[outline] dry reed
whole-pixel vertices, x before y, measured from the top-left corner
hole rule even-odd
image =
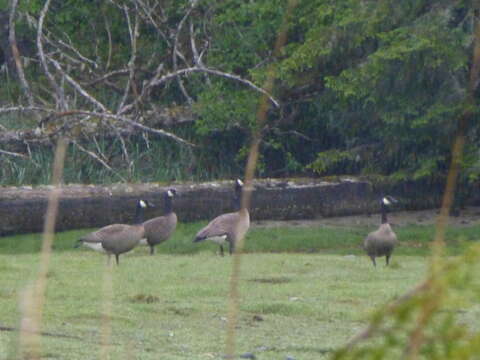
[[[232,269],[229,288],[229,298],[227,320],[226,353],[226,357],[231,359],[235,357],[235,348],[236,328],[238,320],[239,306],[240,296],[238,288],[238,284],[241,271],[241,260],[244,244],[244,237],[241,237],[236,244],[232,262]],[[259,147],[262,137],[262,131],[267,119],[267,113],[270,106],[270,101],[268,96],[262,95],[256,115],[256,126],[253,135],[245,172],[245,187],[242,196],[241,209],[249,209],[250,205],[251,195],[253,188],[253,182],[259,151]],[[277,36],[274,49],[274,57],[279,56],[282,48],[286,43],[288,23],[290,16],[297,4],[299,0],[289,0],[282,24]],[[267,93],[271,94],[274,86],[274,82],[276,74],[274,66],[270,66],[268,72],[266,81],[263,87]]]
[[[45,293],[52,249],[52,245],[54,240],[55,226],[58,210],[59,199],[62,191],[61,183],[67,146],[67,141],[63,138],[59,138],[57,142],[52,174],[52,189],[48,198],[48,204],[45,218],[39,267],[37,276],[32,287],[27,288],[24,294],[19,338],[20,353],[25,353],[25,357],[34,360],[40,359],[41,348],[40,335],[42,321],[43,309],[45,301]]]

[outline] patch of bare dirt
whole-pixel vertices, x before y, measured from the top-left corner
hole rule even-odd
[[[356,226],[369,227],[378,225],[380,221],[380,214],[367,214],[363,215],[358,215],[338,217],[319,218],[315,219],[301,220],[275,221],[265,220],[267,221],[254,221],[252,226],[259,227],[296,226],[302,227],[329,226]],[[434,225],[439,214],[439,209],[428,209],[430,210],[410,211],[401,211],[389,213],[389,222],[394,226],[417,225]],[[480,225],[480,207],[468,207],[460,211],[458,216],[449,216],[449,224],[453,226],[467,226]]]

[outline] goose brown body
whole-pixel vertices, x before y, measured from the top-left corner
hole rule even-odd
[[[390,196],[387,196],[382,199],[381,206],[381,224],[378,229],[368,234],[363,243],[364,249],[372,261],[373,265],[376,266],[375,258],[377,257],[386,256],[386,265],[388,265],[393,251],[397,243],[397,237],[395,233],[388,222],[387,215],[387,206],[390,206],[394,202],[398,202]]]
[[[165,192],[165,215],[154,218],[144,222],[143,225],[145,231],[144,235],[145,239],[142,239],[141,243],[150,246],[150,254],[153,255],[155,246],[169,239],[175,230],[178,222],[177,215],[173,211],[172,204],[172,200],[176,193],[176,189],[170,189]]]
[[[199,231],[194,238],[194,242],[199,242],[205,240],[212,241],[220,245],[220,253],[223,257],[223,245],[228,242],[229,246],[229,253],[232,254],[235,250],[237,242],[245,236],[248,231],[250,224],[250,218],[248,210],[245,207],[238,210],[239,211],[223,214],[215,218],[206,226]],[[235,199],[237,208],[240,208],[240,200],[243,183],[237,179],[235,189]]]
[[[109,259],[112,254],[115,255],[116,263],[119,264],[119,255],[127,252],[133,249],[145,235],[145,230],[142,221],[144,208],[152,205],[145,201],[140,200],[137,206],[135,218],[135,224],[131,225],[125,224],[116,224],[108,225],[81,237],[77,242],[76,247],[84,245],[98,251],[104,252],[108,255]]]
[[[230,255],[235,250],[235,246],[237,241],[245,236],[250,226],[250,220],[248,211],[245,208],[237,212],[224,214],[214,219],[205,227],[198,232],[194,241],[196,242],[204,240],[209,240],[218,243],[221,247],[221,253],[223,256],[223,249],[222,244],[229,243]]]
[[[154,252],[154,247],[170,238],[174,231],[175,231],[178,219],[176,214],[173,212],[164,216],[154,218],[147,221],[143,223],[145,234],[146,244],[150,246],[150,251],[152,255]]]
[[[88,244],[101,244],[101,246],[105,252],[113,254],[121,254],[129,251],[135,247],[140,239],[144,236],[145,231],[142,225],[112,224],[84,236],[79,240],[82,242]]]
[[[391,228],[390,224],[386,223],[380,225],[379,229],[375,231],[368,234],[364,241],[364,248],[367,254],[372,260],[375,266],[375,257],[387,256],[386,257],[387,266],[391,255],[397,243],[397,239],[396,235]]]

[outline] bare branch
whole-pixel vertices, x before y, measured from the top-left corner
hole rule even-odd
[[[139,0],[133,0],[140,6],[138,7],[142,10],[145,15],[144,17],[152,24],[157,31],[167,44],[169,47],[171,46],[170,41],[168,37],[161,29],[158,23],[153,18],[152,14],[154,9],[147,7],[145,3],[143,1]]]
[[[104,12],[103,17],[104,15],[105,24],[105,28],[107,33],[108,41],[108,53],[107,60],[105,68],[108,69],[109,69],[111,60],[113,47],[112,42],[112,38],[110,26],[108,18]]]
[[[117,113],[117,115],[121,115],[131,110],[137,104],[142,102],[144,98],[148,96],[153,86],[152,84],[157,80],[159,79],[163,70],[164,66],[163,62],[157,68],[154,76],[148,81],[144,82],[142,89],[141,94],[137,95],[133,102],[130,104],[123,107],[122,110]]]
[[[193,10],[199,0],[192,0],[190,7],[184,16],[179,23],[176,32],[173,51],[173,71],[177,71],[178,67],[177,62],[177,56],[181,55],[183,57],[178,49],[179,38],[183,25]],[[188,103],[191,104],[193,103],[193,99],[189,95],[184,86],[183,81],[180,77],[176,77],[180,88]]]
[[[121,179],[121,180],[126,182],[126,179],[123,177],[106,163],[105,161],[100,158],[94,153],[88,150],[78,143],[77,141],[71,140],[72,145],[73,144],[79,149],[94,159],[107,169],[113,173]]]
[[[9,17],[9,41],[12,52],[12,55],[15,61],[17,73],[21,84],[22,89],[27,99],[30,106],[34,106],[34,99],[29,85],[27,81],[24,73],[19,51],[16,40],[15,23],[16,10],[18,5],[18,0],[12,0],[10,6],[11,7]]]
[[[92,138],[96,148],[98,154],[99,154],[106,162],[107,158],[103,153],[97,140],[96,136],[93,136]]]
[[[156,86],[161,84],[175,77],[189,73],[196,72],[204,72],[223,77],[240,82],[267,96],[271,102],[276,106],[274,107],[279,107],[279,102],[274,98],[264,89],[259,87],[250,81],[242,78],[236,75],[227,73],[217,70],[209,68],[203,67],[193,67],[189,68],[181,69],[163,76],[159,79],[152,83],[152,86]]]
[[[107,112],[108,111],[106,107],[96,99],[87,92],[72,78],[63,70],[61,66],[57,61],[52,58],[47,59],[53,64],[56,69],[67,81],[69,83],[84,97],[92,103],[103,111]]]
[[[145,142],[147,149],[150,149],[150,143],[148,137],[148,133],[144,132],[142,132],[142,136]]]
[[[12,152],[4,150],[1,150],[0,148],[0,154],[2,154],[10,156],[23,158],[27,158],[29,157],[23,154]]]
[[[190,33],[190,38],[191,48],[193,56],[194,64],[200,67],[204,67],[204,65],[202,62],[201,57],[198,52],[196,45],[194,26],[192,21],[191,20],[189,25]]]
[[[38,21],[37,32],[37,47],[40,60],[41,64],[48,79],[50,83],[55,90],[56,95],[57,99],[60,103],[60,106],[63,111],[64,107],[64,102],[61,89],[51,73],[48,68],[44,51],[42,39],[43,35],[42,33],[44,20],[50,4],[51,0],[46,0],[45,4],[40,13],[40,16]]]
[[[142,130],[147,131],[152,133],[170,138],[176,141],[189,146],[195,147],[196,145],[193,144],[171,133],[161,129],[154,129],[150,127],[141,124],[125,118],[121,117],[119,120]]]
[[[138,11],[136,11],[135,16],[135,24],[133,30],[128,9],[125,4],[123,9],[127,22],[129,31],[131,47],[131,56],[128,64],[129,72],[129,77],[125,86],[124,93],[122,98],[117,108],[117,113],[120,113],[127,99],[129,92],[130,88],[135,88],[134,82],[135,70],[135,64],[137,48],[137,38],[139,34],[139,18]],[[137,92],[134,90],[135,94]]]
[[[199,67],[205,67],[205,66],[202,61],[203,54],[205,53],[206,49],[206,48],[202,50],[203,51],[199,54],[197,49],[195,36],[194,25],[192,21],[190,19],[190,39],[192,52],[195,65]],[[208,85],[211,85],[211,82],[208,76],[209,75],[205,75],[205,78]]]
[[[106,118],[116,120],[122,123],[127,124],[139,129],[158,135],[170,138],[182,144],[194,147],[197,146],[167,131],[160,129],[155,129],[144,125],[123,116],[112,114],[108,112],[97,112],[81,110],[71,110],[63,112],[56,112],[50,109],[45,109],[34,107],[13,107],[11,108],[5,109],[0,108],[0,113],[5,112],[9,112],[31,110],[29,111],[36,110],[49,113],[49,116],[52,116],[58,119],[64,117],[76,115],[83,115],[92,116],[100,118]]]
[[[129,70],[127,69],[119,69],[121,70],[116,70],[103,75],[103,76],[100,77],[87,83],[86,86],[93,86],[110,78],[113,77],[121,75],[125,75],[129,74]]]
[[[51,113],[55,113],[56,111],[55,109],[47,108],[36,106],[30,106],[26,107],[22,106],[15,106],[13,107],[6,107],[0,108],[0,114],[2,113],[19,112],[23,112],[34,111]]]
[[[98,64],[94,61],[81,54],[79,50],[75,48],[72,44],[68,44],[63,41],[60,39],[59,38],[58,43],[67,49],[73,52],[82,62],[87,63],[94,67],[94,68],[98,68]],[[68,39],[68,35],[66,33],[65,35]]]
[[[238,81],[267,96],[270,101],[278,108],[280,103],[264,89],[259,87],[250,81],[242,78],[239,76],[208,68],[204,67],[191,67],[178,70],[174,72],[169,73],[161,77],[159,77],[160,72],[158,70],[154,79],[149,82],[147,87],[144,88],[140,97],[135,99],[132,103],[123,107],[122,111],[117,114],[119,115],[124,114],[132,109],[146,94],[148,90],[153,87],[164,83],[179,76],[194,72],[203,72],[227,78],[233,80]],[[161,66],[163,69],[163,64]]]
[[[119,140],[121,145],[123,155],[128,168],[129,173],[131,176],[131,171],[133,163],[130,161],[130,157],[127,149],[125,141],[119,130],[114,126],[111,126],[112,129],[115,134]]]

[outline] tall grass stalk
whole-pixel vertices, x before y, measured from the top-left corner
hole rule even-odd
[[[236,330],[238,319],[240,296],[238,285],[241,272],[241,260],[244,244],[244,237],[240,237],[237,241],[233,258],[230,282],[227,324],[226,354],[227,358],[232,359],[235,357],[235,347]],[[256,116],[256,123],[245,172],[245,190],[242,195],[241,208],[249,210],[252,191],[252,183],[254,176],[259,154],[259,148],[261,140],[263,128],[267,118],[267,113],[270,106],[270,100],[268,96],[264,94],[261,99]],[[298,0],[289,0],[287,9],[284,15],[283,21],[278,33],[274,49],[274,56],[279,55],[282,48],[286,42],[288,19],[293,10],[297,4]],[[267,78],[263,87],[268,93],[272,93],[276,73],[272,65],[268,72]]]
[[[54,237],[55,225],[58,209],[59,199],[62,191],[61,186],[67,143],[65,139],[59,138],[57,142],[52,174],[52,185],[54,186],[49,195],[47,211],[45,217],[44,229],[40,257],[39,270],[33,288],[26,291],[25,296],[27,297],[24,302],[23,317],[21,321],[20,338],[20,352],[28,351],[29,358],[34,359],[40,359],[40,334],[47,281],[47,275],[49,267]]]

